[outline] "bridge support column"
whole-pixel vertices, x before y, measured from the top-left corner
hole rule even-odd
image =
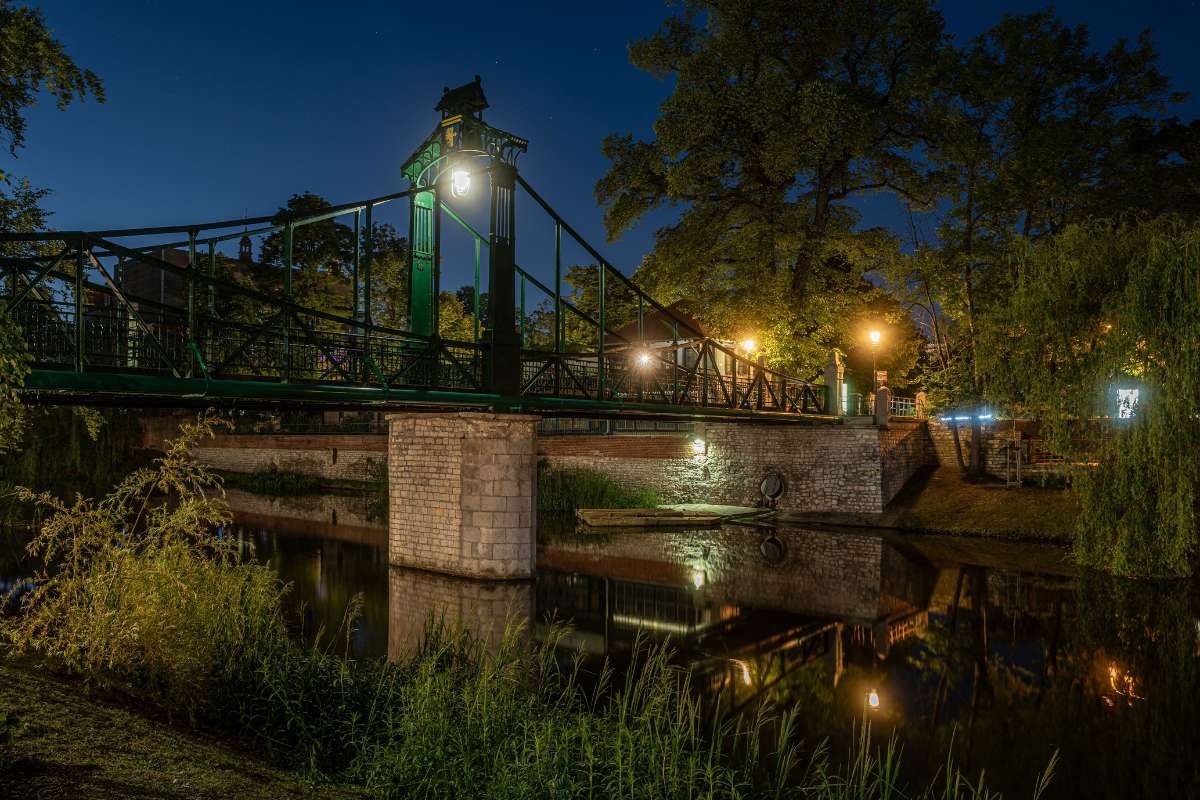
[[[389,505],[389,562],[402,566],[477,578],[520,579],[532,577],[536,536],[536,495],[535,416],[457,411],[453,413],[406,413],[389,415],[388,454]]]

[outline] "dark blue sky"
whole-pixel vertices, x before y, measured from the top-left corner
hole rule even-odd
[[[670,84],[635,70],[627,62],[626,43],[653,31],[676,7],[657,2],[435,3],[370,2],[162,2],[158,0],[46,0],[36,3],[75,60],[104,79],[109,102],[74,106],[62,113],[46,102],[31,111],[27,145],[15,161],[4,155],[4,168],[54,192],[48,200],[54,228],[87,229],[178,224],[273,212],[293,193],[310,189],[338,203],[402,189],[399,165],[436,122],[432,109],[444,84],[457,85],[480,73],[491,105],[488,121],[530,139],[529,152],[519,160],[522,174],[614,263],[630,271],[650,245],[652,229],[669,216],[659,215],[612,245],[606,244],[592,188],[607,166],[598,146],[611,130],[646,135]],[[1088,23],[1099,46],[1151,27],[1165,69],[1181,90],[1200,90],[1195,38],[1200,22],[1198,3],[1175,0],[1128,2],[1071,0],[1055,6],[1068,23]],[[965,37],[985,29],[1004,12],[1027,12],[1045,7],[1045,2],[948,2],[941,5],[951,33]],[[862,203],[867,225],[897,219],[891,204],[881,199]],[[1200,105],[1194,97],[1177,111],[1186,118],[1200,115]]]

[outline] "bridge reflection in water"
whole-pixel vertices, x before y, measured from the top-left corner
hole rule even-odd
[[[870,665],[899,642],[924,630],[938,571],[924,557],[873,534],[853,531],[728,527],[720,530],[629,532],[605,536],[543,533],[533,581],[483,581],[386,566],[386,529],[369,519],[363,503],[349,497],[280,502],[234,492],[235,529],[255,540],[256,549],[292,583],[305,631],[337,631],[350,596],[362,592],[362,617],[351,648],[354,655],[399,658],[412,651],[429,619],[467,628],[488,647],[497,647],[507,626],[519,624],[537,639],[544,639],[555,622],[568,626],[562,645],[598,658],[607,655],[618,666],[629,658],[640,636],[650,643],[669,640],[677,662],[692,666],[695,685],[722,695],[733,709],[804,665],[820,663],[830,686],[837,686],[849,662]]]

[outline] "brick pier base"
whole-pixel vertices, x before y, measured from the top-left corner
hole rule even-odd
[[[388,415],[389,560],[397,565],[477,578],[516,579],[531,578],[535,554],[536,498],[535,416],[457,411],[453,413],[406,413]]]

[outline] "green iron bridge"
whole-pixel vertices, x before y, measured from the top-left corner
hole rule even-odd
[[[517,172],[516,161],[527,141],[483,122],[486,100],[477,81],[445,92],[437,107],[442,120],[402,168],[410,189],[308,214],[283,214],[169,227],[0,234],[0,298],[6,315],[20,327],[33,360],[23,393],[29,402],[122,405],[363,408],[416,407],[522,410],[551,415],[647,415],[791,420],[824,418],[831,405],[823,386],[776,372],[700,331],[692,318],[655,301],[603,258]],[[342,280],[348,313],[330,313],[297,300],[294,246],[305,227],[337,219],[353,231],[353,252]],[[408,217],[406,324],[399,328],[373,321],[378,280],[375,231],[382,210]],[[465,237],[460,249],[474,253],[473,331],[468,340],[438,335],[444,236],[452,233]],[[542,281],[516,263],[516,201],[519,194],[548,218],[553,231],[553,278]],[[219,248],[238,239],[246,256],[252,237],[273,236],[280,245],[280,265],[249,280]],[[586,311],[564,291],[564,244],[572,243],[592,261],[597,303]],[[478,231],[455,206],[473,184],[486,184],[490,209],[487,234]],[[647,321],[652,319],[657,332],[648,342]]]

